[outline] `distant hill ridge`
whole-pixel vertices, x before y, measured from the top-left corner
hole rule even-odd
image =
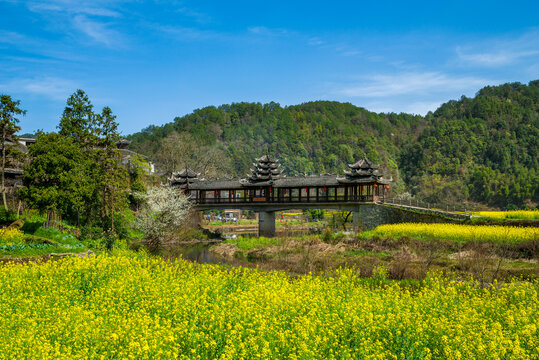
[[[349,163],[363,155],[382,165],[394,176],[396,192],[409,191],[425,200],[435,202],[447,201],[452,202],[473,201],[503,208],[535,207],[539,201],[538,157],[539,141],[539,79],[528,84],[512,83],[482,88],[473,98],[464,97],[447,102],[425,117],[403,113],[378,114],[350,104],[331,101],[316,101],[282,108],[278,103],[237,103],[202,108],[162,126],[151,126],[127,137],[132,141],[130,148],[151,157],[159,148],[162,140],[174,132],[191,134],[200,144],[221,149],[230,161],[231,167],[225,175],[244,176],[252,162],[268,146],[269,152],[280,159],[287,174],[341,173]]]

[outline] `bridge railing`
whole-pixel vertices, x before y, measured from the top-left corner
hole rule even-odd
[[[286,195],[280,197],[276,196],[260,197],[224,197],[198,198],[194,199],[196,203],[205,205],[208,204],[245,204],[268,203],[320,203],[343,202],[358,203],[379,201],[383,201],[383,197],[376,197],[372,195],[352,196],[336,195],[338,196],[319,196],[317,197],[312,195],[308,196],[290,196]]]
[[[472,205],[464,204],[459,205],[455,204],[445,204],[423,201],[419,199],[414,199],[410,198],[408,199],[393,198],[389,199],[386,199],[385,204],[404,206],[414,208],[419,208],[431,210],[436,210],[440,211],[458,213],[469,214],[474,212],[476,208]]]

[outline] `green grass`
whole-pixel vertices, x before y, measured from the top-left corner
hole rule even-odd
[[[75,253],[82,252],[86,251],[86,247],[81,243],[73,245],[60,245],[46,244],[40,243],[42,244],[22,244],[4,245],[0,245],[0,256],[9,257],[25,257],[46,255],[52,253]]]
[[[224,241],[224,243],[235,244],[242,250],[249,250],[257,248],[283,244],[281,238],[252,237],[245,237],[241,236],[235,239],[231,239]]]
[[[40,227],[43,221],[43,217],[37,214],[29,213],[25,219],[27,220],[22,228],[28,230],[25,234],[15,239],[11,238],[0,238],[0,256],[5,257],[25,257],[46,255],[52,253],[80,252],[87,250],[86,246],[79,241],[74,235],[59,230],[54,228],[46,228]],[[52,242],[53,244],[47,243]]]
[[[309,223],[304,220],[297,219],[293,220],[287,220],[281,221],[280,219],[276,219],[276,226],[279,227],[293,226],[309,224]],[[316,222],[311,222],[311,224],[314,224]]]
[[[345,253],[348,256],[355,256],[359,257],[372,255],[378,257],[382,259],[385,259],[391,256],[391,253],[386,251],[380,251],[380,252],[361,249],[357,249],[353,250],[346,250]]]
[[[74,245],[81,243],[77,239],[74,235],[67,233],[63,232],[54,228],[42,228],[37,229],[33,234],[34,237],[47,239],[59,244]]]
[[[527,262],[515,260],[513,261],[508,261],[504,264],[507,266],[513,268],[532,269],[536,268],[539,266],[537,263],[531,262]]]
[[[208,225],[214,226],[233,225],[254,225],[258,223],[257,220],[253,219],[243,219],[236,222],[238,223],[231,221],[224,221],[212,220],[208,222]]]

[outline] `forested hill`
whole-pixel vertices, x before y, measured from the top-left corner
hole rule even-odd
[[[434,113],[427,116],[429,126],[423,130],[415,143],[402,149],[399,161],[399,167],[404,174],[407,185],[426,198],[442,197],[459,201],[469,199],[505,208],[522,207],[525,203],[534,208],[539,201],[539,175],[538,171],[539,159],[539,80],[524,85],[515,83],[481,89],[474,98],[463,97],[458,101],[450,101],[440,106]]]
[[[539,79],[526,85],[515,83],[481,89],[474,98],[463,97],[457,101],[449,101],[425,117],[403,114],[377,114],[347,103],[317,101],[283,108],[278,104],[243,103],[204,107],[163,126],[152,126],[130,136],[131,149],[148,155],[169,171],[178,166],[215,163],[213,175],[245,176],[254,158],[264,153],[267,145],[270,152],[278,157],[289,175],[329,173],[341,173],[347,164],[364,155],[376,162],[383,164],[393,175],[397,191],[410,191],[419,198],[429,201],[474,201],[504,208],[536,206],[539,201],[538,149],[539,145]],[[180,147],[180,153],[174,154],[173,141],[194,142],[191,152]],[[203,154],[193,155],[193,146],[204,150]],[[214,159],[201,159],[204,154]]]
[[[276,103],[238,103],[216,107],[211,106],[196,110],[192,114],[175,118],[174,122],[160,127],[151,126],[139,133],[134,134],[129,138],[132,142],[130,149],[152,156],[159,162],[160,140],[176,132],[189,132],[198,144],[218,147],[224,150],[220,160],[229,161],[228,175],[244,176],[256,157],[260,157],[268,148],[269,152],[279,158],[286,174],[291,175],[330,173],[342,173],[347,164],[365,155],[374,161],[382,163],[388,168],[396,170],[398,157],[402,147],[415,137],[425,125],[425,121],[422,117],[405,114],[377,114],[347,103],[324,101],[317,101],[284,108]],[[197,164],[193,162],[190,166],[196,168]]]

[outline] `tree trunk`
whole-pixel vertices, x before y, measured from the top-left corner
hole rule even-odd
[[[5,176],[6,154],[5,149],[6,129],[4,125],[2,136],[2,159],[1,180],[1,187],[3,202],[4,207],[7,212],[8,209],[6,196],[5,185]]]
[[[43,225],[44,228],[48,228],[49,227],[50,219],[50,210],[47,210],[47,215],[45,221]]]
[[[111,193],[111,229],[114,233],[114,191],[112,188]]]

